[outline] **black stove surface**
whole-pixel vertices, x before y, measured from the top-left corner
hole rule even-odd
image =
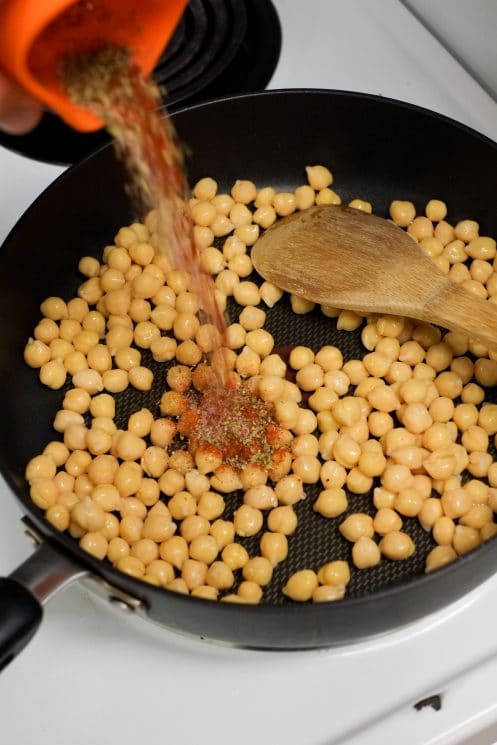
[[[270,0],[191,0],[167,48],[157,63],[153,76],[164,90],[164,100],[170,112],[187,105],[226,95],[263,90],[269,82],[278,62],[281,46],[281,28],[276,11]],[[108,135],[103,131],[92,133],[80,133],[75,131],[50,112],[46,112],[38,126],[30,133],[20,136],[12,136],[0,132],[0,145],[37,160],[60,164],[69,164],[79,160],[109,141]]]

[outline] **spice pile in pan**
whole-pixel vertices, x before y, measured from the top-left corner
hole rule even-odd
[[[425,557],[426,572],[446,565],[497,534],[497,466],[489,451],[497,435],[497,405],[485,402],[485,388],[497,385],[496,355],[459,334],[405,318],[381,315],[365,318],[353,312],[325,306],[320,309],[333,327],[360,334],[364,348],[362,359],[345,359],[340,348],[326,343],[314,350],[296,341],[288,356],[280,356],[273,336],[264,328],[283,293],[271,283],[254,281],[250,250],[262,229],[298,209],[340,202],[329,168],[321,165],[307,167],[307,182],[288,193],[240,179],[228,193],[219,193],[216,181],[208,176],[196,183],[189,203],[202,270],[214,279],[217,306],[223,314],[229,297],[232,315],[223,346],[213,352],[224,357],[235,399],[257,401],[270,448],[255,449],[261,432],[252,440],[241,421],[223,437],[224,420],[200,414],[195,402],[213,374],[205,358],[212,350],[212,326],[201,316],[189,273],[172,267],[167,256],[157,250],[157,212],[151,211],[144,222],[122,227],[100,260],[85,256],[78,267],[85,278],[75,299],[49,298],[41,304],[42,317],[24,351],[27,364],[38,370],[41,383],[63,393],[54,421],[55,439],[26,466],[31,498],[55,528],[69,532],[85,551],[148,583],[197,597],[240,603],[260,603],[277,565],[284,566],[299,528],[296,505],[343,536],[348,546],[341,555],[322,556],[320,565],[302,565],[297,572],[287,572],[279,590],[295,602],[340,600],[354,572],[372,571],[384,562],[404,562],[418,549],[409,535],[409,521],[416,521],[433,536],[434,547]],[[492,302],[497,302],[496,241],[480,234],[476,221],[448,222],[445,203],[432,198],[418,216],[412,202],[392,201],[389,214],[453,280]],[[126,416],[126,390],[132,388],[146,404]],[[294,314],[320,312],[304,298],[289,298]],[[154,376],[145,359],[164,364],[157,397],[153,400]],[[234,458],[229,445],[238,439],[248,448],[244,462]],[[371,204],[356,198],[350,205],[369,212]],[[227,506],[233,491],[239,496],[234,511]],[[318,484],[316,499],[306,496]]]

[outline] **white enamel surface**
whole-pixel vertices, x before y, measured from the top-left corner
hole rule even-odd
[[[497,576],[449,609],[378,640],[343,649],[292,653],[265,653],[236,650],[187,639],[119,612],[80,586],[72,587],[49,603],[41,630],[27,649],[0,676],[1,741],[9,745],[83,745],[115,742],[124,745],[140,742],[216,745],[283,742],[287,745],[373,745],[403,741],[403,745],[487,745],[495,741],[497,656]],[[275,0],[283,30],[282,55],[270,87],[322,87],[370,92],[408,101],[445,113],[497,139],[497,106],[398,0]],[[0,239],[4,238],[28,204],[63,169],[38,163],[0,149]],[[7,574],[32,550],[19,521],[20,512],[2,481],[0,485],[0,573]],[[442,694],[442,709],[415,711],[413,704],[431,694]]]

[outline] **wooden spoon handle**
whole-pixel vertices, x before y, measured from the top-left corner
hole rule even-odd
[[[425,319],[454,331],[462,333],[474,340],[480,342],[489,349],[497,351],[497,306],[471,293],[452,281],[447,281],[434,296],[427,301],[424,307]]]

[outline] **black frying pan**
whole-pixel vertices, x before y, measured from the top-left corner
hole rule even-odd
[[[301,567],[317,568],[329,560],[349,557],[350,546],[339,536],[336,521],[328,521],[312,512],[313,495],[298,505],[299,528],[290,541],[289,558],[278,566],[261,606],[243,606],[205,601],[155,588],[123,574],[84,553],[68,535],[56,533],[30,501],[23,475],[26,462],[54,436],[50,425],[64,393],[47,391],[38,383],[37,374],[23,363],[22,349],[39,317],[39,302],[49,294],[72,298],[81,279],[75,270],[81,255],[98,255],[120,227],[134,218],[124,187],[124,176],[109,146],[65,173],[34,203],[5,241],[0,262],[0,461],[2,473],[24,508],[32,531],[38,535],[42,548],[8,580],[0,580],[0,665],[8,662],[33,633],[42,615],[38,598],[45,598],[60,585],[82,573],[89,573],[101,588],[119,602],[142,609],[148,617],[174,629],[203,637],[256,648],[306,648],[350,643],[407,624],[452,602],[493,574],[497,561],[496,538],[442,570],[424,576],[424,556],[433,544],[414,519],[405,523],[419,550],[406,562],[383,561],[375,568],[354,572],[346,599],[336,603],[300,605],[284,599],[280,591],[286,577]],[[176,127],[190,151],[189,171],[191,183],[207,174],[216,178],[224,191],[239,177],[287,191],[304,182],[304,166],[319,163],[327,164],[335,174],[335,187],[345,201],[358,196],[372,201],[376,214],[385,215],[393,198],[412,199],[420,210],[431,197],[446,200],[452,222],[468,217],[479,220],[482,234],[497,235],[497,144],[461,125],[419,108],[377,97],[329,91],[293,91],[253,94],[192,107],[174,115]],[[268,316],[268,327],[280,345],[301,344],[318,347],[326,343],[338,344],[348,359],[363,354],[358,333],[337,332],[333,322],[317,313],[295,317],[283,301]],[[140,406],[158,407],[161,374],[150,394],[122,394],[117,406],[123,419]],[[369,510],[369,497],[351,495],[350,511]],[[237,503],[234,495],[227,505],[227,515]],[[248,549],[256,550],[257,539],[252,539]]]

